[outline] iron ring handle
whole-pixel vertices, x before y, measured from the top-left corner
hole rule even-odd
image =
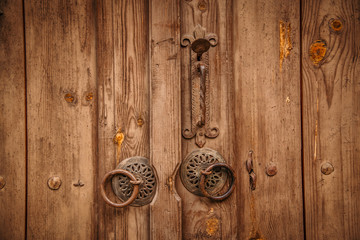
[[[122,169],[117,169],[107,173],[104,177],[101,184],[101,194],[106,203],[113,207],[120,208],[121,208],[125,207],[129,205],[136,199],[139,192],[139,187],[140,181],[138,181],[134,175],[130,172]],[[110,200],[107,196],[105,192],[105,184],[108,178],[112,176],[119,174],[126,176],[130,178],[130,184],[131,182],[134,186],[132,194],[129,199],[122,203],[115,203]]]
[[[205,170],[201,171],[201,175],[200,180],[199,187],[201,191],[204,196],[209,198],[213,200],[220,201],[225,199],[230,196],[233,191],[234,191],[235,185],[235,176],[234,171],[228,164],[224,163],[215,163],[206,168]],[[226,193],[220,196],[213,196],[208,193],[205,188],[205,180],[206,176],[211,174],[212,172],[210,171],[214,168],[218,168],[216,167],[223,167],[227,169],[231,176],[231,180],[229,189],[228,190]]]

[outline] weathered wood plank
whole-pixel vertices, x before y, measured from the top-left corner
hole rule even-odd
[[[23,15],[23,2],[18,0],[16,1],[0,1],[0,90],[1,94],[0,99],[0,154],[1,158],[0,179],[0,239],[25,239],[26,183],[26,134],[25,83],[24,48]]]
[[[214,139],[206,138],[206,142],[203,148],[210,148],[218,151],[230,166],[235,166],[240,163],[234,154],[234,141],[235,137],[234,126],[234,103],[233,99],[234,89],[234,81],[232,68],[233,64],[232,59],[233,53],[232,49],[233,17],[232,15],[233,7],[232,1],[211,1],[195,0],[191,1],[181,0],[181,35],[193,33],[195,26],[199,24],[205,28],[207,33],[215,33],[218,37],[218,45],[209,49],[209,73],[208,75],[210,82],[209,86],[210,126],[219,128],[220,134]],[[179,177],[177,180],[177,188],[183,201],[183,239],[237,239],[236,194],[235,191],[230,198],[221,202],[215,202],[204,197],[200,197],[189,192],[183,185]],[[182,48],[181,68],[182,92],[182,128],[190,128],[191,124],[191,103],[190,56],[190,46]],[[182,138],[182,149],[183,159],[190,153],[199,147],[195,144],[195,138],[190,140]]]
[[[150,156],[151,162],[156,169],[158,176],[158,186],[157,193],[154,200],[151,205],[150,215],[151,239],[181,239],[181,200],[176,191],[175,182],[175,175],[177,167],[181,160],[181,100],[180,71],[180,13],[179,0],[159,0],[150,2],[150,22],[151,56],[150,105]]]
[[[114,137],[116,132],[115,117],[114,72],[114,55],[113,22],[113,1],[97,1],[96,18],[96,22],[97,30],[96,34],[97,80],[98,102],[98,156],[96,198],[97,204],[97,228],[96,239],[116,239],[116,231],[120,227],[116,226],[117,210],[111,207],[107,206],[99,192],[99,187],[105,174],[116,167],[116,149],[114,146]],[[107,195],[111,196],[111,192]]]
[[[234,58],[236,129],[237,142],[235,147],[237,159],[236,169],[238,176],[237,188],[238,222],[238,229],[239,239],[303,239],[302,171],[301,165],[300,68],[300,1],[272,0],[260,1],[234,1]],[[250,150],[254,150],[254,171],[257,176],[256,191],[249,190],[249,175],[244,164]],[[266,176],[265,169],[268,163],[276,164],[278,173],[272,177]]]
[[[127,158],[137,156],[150,157],[149,135],[150,129],[149,116],[149,36],[148,1],[136,0],[131,1],[114,1],[113,13],[114,39],[114,55],[115,101],[116,105],[115,112],[115,119],[117,130],[121,130],[124,135],[124,139],[121,148],[117,147],[117,162]],[[140,207],[129,207],[125,216],[120,212],[117,213],[118,219],[117,226],[125,225],[126,227],[123,232],[119,235],[118,239],[125,239],[121,236],[126,236],[126,239],[149,239],[150,227],[150,207],[148,205]],[[124,217],[121,221],[119,217]]]
[[[98,1],[97,59],[99,96],[99,136],[100,144],[99,157],[99,185],[103,175],[116,167],[119,162],[129,157],[141,156],[149,158],[150,154],[149,141],[149,74],[148,70],[149,44],[148,1],[133,0],[135,1]],[[149,206],[135,207],[127,207],[123,209],[115,209],[105,204],[100,196],[99,210],[101,214],[99,218],[99,237],[103,238],[126,239],[149,239],[150,228],[149,211]],[[122,135],[123,140],[114,144],[113,138],[117,133]],[[113,194],[110,187],[108,195]]]
[[[360,137],[360,82],[359,78],[360,68],[359,62],[360,32],[359,15],[360,1],[326,1],[316,1],[304,0],[302,6],[302,32],[303,66],[302,70],[303,112],[304,179],[305,189],[306,239],[360,239],[360,233],[359,225],[360,219],[360,191],[359,187],[360,177]]]
[[[78,2],[66,1],[25,1],[26,57],[27,74],[28,122],[28,216],[27,228],[28,239],[91,239],[95,228],[94,194],[95,168],[97,145],[96,80],[95,23],[95,5],[91,0]],[[58,190],[51,190],[47,185],[48,179],[55,176],[60,177],[62,184]],[[79,181],[83,186],[77,185]]]

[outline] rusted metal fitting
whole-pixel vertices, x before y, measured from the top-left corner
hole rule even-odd
[[[216,163],[225,163],[225,159],[216,151],[212,149],[205,148],[195,150],[186,156],[181,165],[180,174],[181,180],[185,188],[190,192],[196,195],[201,196],[205,196],[201,191],[199,184],[201,176],[206,176],[205,181],[205,185],[207,193],[214,196],[221,192],[223,188],[228,180],[229,175],[228,171],[224,171],[225,169],[220,167],[207,171],[206,170],[208,167]]]
[[[271,162],[269,163],[268,163],[266,167],[266,171],[265,171],[268,176],[271,177],[277,174],[277,165],[276,167],[275,163]]]
[[[253,152],[251,149],[248,154],[248,158],[246,162],[246,167],[249,174],[249,178],[250,188],[252,191],[256,189],[256,174],[254,173],[253,166],[253,159],[252,154],[253,156]]]
[[[256,189],[256,174],[252,171],[249,176],[250,176],[250,188],[252,191]]]
[[[248,158],[246,162],[246,167],[249,174],[251,173],[252,170],[253,172],[253,163],[252,156],[253,152],[251,149],[248,154]]]
[[[73,184],[73,186],[78,187],[83,187],[84,185],[85,184],[81,182],[79,178],[78,182]]]
[[[62,183],[61,179],[59,178],[61,177],[55,176],[49,178],[47,183],[49,188],[52,190],[58,190],[60,187]]]
[[[126,170],[122,169],[117,169],[109,172],[105,175],[100,186],[100,191],[103,198],[106,203],[111,206],[117,208],[122,208],[127,206],[134,202],[138,195],[139,191],[139,185],[140,183],[132,173]],[[107,181],[115,175],[119,175],[119,174],[123,175],[129,178],[134,183],[133,187],[133,191],[131,193],[130,197],[125,201],[121,203],[116,203],[110,200],[107,196],[105,190],[105,185]]]
[[[205,170],[201,171],[201,175],[200,180],[199,187],[203,195],[213,200],[221,201],[229,197],[234,190],[235,186],[235,179],[236,179],[234,171],[228,164],[224,163],[219,163],[219,162],[211,165],[207,168]],[[229,188],[226,193],[220,196],[214,196],[208,193],[206,189],[205,188],[205,180],[206,176],[210,175],[212,172],[211,170],[215,168],[219,168],[221,167],[225,168],[228,172],[230,176],[230,184]]]
[[[5,178],[2,176],[0,176],[0,189],[3,189],[5,187],[6,183]]]
[[[139,192],[134,201],[129,205],[134,206],[142,206],[150,204],[156,192],[156,181],[155,170],[150,163],[149,159],[139,156],[135,156],[123,160],[118,164],[117,169],[121,169],[125,170],[129,172],[135,176],[136,180],[133,180],[126,175],[120,174],[115,175],[112,179],[112,189],[117,198],[124,202],[128,200],[131,196],[134,186],[138,184]],[[168,185],[174,184],[169,180]]]
[[[327,163],[322,164],[321,168],[321,172],[325,175],[329,175],[330,174],[334,171],[334,166],[329,162],[325,162]]]

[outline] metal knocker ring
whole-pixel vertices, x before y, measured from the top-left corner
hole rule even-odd
[[[109,172],[105,175],[101,184],[101,194],[106,203],[113,207],[120,208],[125,207],[131,204],[136,198],[139,192],[139,187],[140,181],[138,181],[132,173],[126,170],[121,169],[117,169]],[[122,203],[115,203],[110,200],[107,196],[105,192],[105,184],[108,178],[118,174],[120,174],[126,176],[130,179],[130,183],[134,185],[134,186],[132,194],[129,199]]]
[[[235,178],[234,171],[230,166],[225,163],[215,163],[211,165],[206,169],[202,171],[201,170],[201,175],[200,180],[199,187],[204,196],[209,198],[213,200],[220,201],[225,199],[230,196],[233,191],[235,187]],[[216,167],[223,167],[227,169],[231,176],[230,185],[230,186],[227,192],[224,194],[220,196],[213,196],[208,193],[205,188],[205,182],[206,176],[211,174],[212,172],[210,171],[214,168],[218,168]]]

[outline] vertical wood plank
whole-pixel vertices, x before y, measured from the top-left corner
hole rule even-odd
[[[68,1],[25,1],[26,57],[27,70],[28,126],[28,218],[27,227],[28,239],[91,239],[95,228],[94,217],[94,183],[97,142],[96,90],[95,25],[95,6],[92,0],[78,2]],[[55,176],[62,180],[59,190],[52,190],[47,186],[48,179]],[[77,185],[80,181],[84,186]]]
[[[238,175],[237,188],[238,221],[239,225],[238,231],[239,239],[303,239],[302,171],[301,166],[300,67],[300,1],[260,1],[234,1],[234,56],[236,131],[237,138],[236,147],[238,162],[236,169]],[[244,164],[250,150],[254,150],[253,167],[257,178],[256,189],[251,191],[249,185],[249,175]],[[277,174],[271,178],[265,172],[266,166],[271,163],[277,166]]]
[[[135,0],[131,1],[98,1],[97,32],[97,58],[99,102],[99,177],[98,186],[104,174],[110,170],[115,169],[119,162],[129,157],[140,156],[150,158],[149,137],[149,73],[148,69],[149,55],[149,40],[148,1]],[[150,228],[149,211],[149,206],[135,207],[127,207],[123,209],[115,209],[105,204],[99,195],[99,227],[98,237],[105,239],[149,239]],[[123,141],[114,144],[114,137],[117,133],[123,135]],[[113,195],[110,187],[108,196]]]
[[[302,70],[303,112],[304,176],[305,191],[306,235],[307,239],[360,239],[360,233],[359,225],[360,219],[360,192],[359,188],[360,176],[360,137],[360,82],[359,78],[360,68],[359,62],[360,38],[359,15],[360,1],[333,1],[321,0],[313,1],[303,0],[302,5],[302,54],[303,66]]]
[[[181,239],[181,200],[176,191],[175,186],[175,174],[178,166],[181,160],[181,120],[180,53],[180,33],[179,0],[159,0],[150,2],[150,25],[151,53],[150,108],[150,122],[151,126],[150,131],[150,153],[151,161],[156,169],[158,176],[158,185],[157,193],[154,200],[151,205],[150,215],[151,239]]]
[[[23,4],[21,0],[15,1],[0,1],[0,90],[1,94],[0,99],[0,159],[1,164],[0,173],[0,239],[25,239],[26,181],[26,135],[25,82],[24,49],[23,16]]]
[[[204,148],[208,148],[218,151],[228,164],[233,167],[241,163],[234,153],[235,132],[234,127],[234,92],[233,63],[232,59],[233,53],[232,37],[233,29],[233,2],[229,0],[210,1],[196,0],[191,1],[181,0],[181,35],[188,34],[192,34],[195,26],[199,24],[206,29],[206,33],[215,33],[218,37],[218,44],[208,50],[209,56],[209,88],[210,126],[219,128],[220,135],[213,139],[207,138]],[[183,214],[183,239],[237,239],[236,199],[236,193],[224,201],[218,202],[202,197],[193,194],[186,189],[179,178],[177,180],[177,188],[182,199],[184,199],[182,204]],[[181,66],[182,102],[182,128],[190,128],[191,124],[191,104],[190,55],[190,47],[182,47]],[[183,159],[190,153],[199,148],[195,143],[195,138],[189,140],[182,137],[182,147]],[[236,186],[237,189],[242,186]]]
[[[120,147],[117,147],[117,163],[122,160],[130,157],[139,156],[150,158],[149,134],[150,130],[149,110],[149,36],[148,1],[136,0],[130,1],[114,1],[113,9],[114,43],[114,57],[115,101],[116,105],[115,112],[116,129],[124,134],[124,139]],[[117,211],[117,226],[126,226],[122,231],[117,233],[117,239],[137,239],[145,240],[149,239],[150,225],[150,207],[149,205],[140,207],[130,207],[123,211]]]
[[[114,137],[116,132],[115,117],[114,61],[113,4],[113,0],[106,1],[97,1],[96,18],[97,29],[96,36],[97,80],[98,102],[98,152],[96,197],[97,201],[97,223],[98,221],[96,239],[116,239],[116,227],[117,210],[111,207],[107,206],[99,192],[99,187],[102,181],[102,177],[108,172],[116,167],[116,149],[114,146]],[[111,192],[107,192],[109,197]],[[106,190],[111,190],[111,188]]]

